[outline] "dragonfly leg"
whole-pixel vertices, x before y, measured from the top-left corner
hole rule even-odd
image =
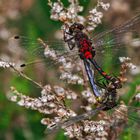
[[[106,87],[107,86],[102,83],[96,82],[95,83],[96,85],[101,88],[105,89]]]
[[[64,41],[68,43],[68,46],[71,51],[75,46],[75,42],[74,44],[72,41],[74,38],[74,36],[69,33],[65,31],[64,32]],[[70,35],[72,37],[68,38],[66,37],[66,34]]]

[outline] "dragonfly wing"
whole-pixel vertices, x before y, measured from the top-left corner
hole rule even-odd
[[[88,61],[89,60],[83,60],[84,62],[86,72],[91,86],[93,93],[95,96],[96,97],[97,97],[101,96],[97,87],[94,80],[95,80],[94,77],[90,64]]]
[[[55,65],[60,63],[59,60],[63,56],[65,59],[72,58],[70,57],[75,58],[78,54],[77,50],[73,50],[71,51],[67,50],[64,46],[64,41],[60,40],[61,41],[43,41],[40,39],[30,39],[24,36],[13,36],[10,41],[14,41],[19,44],[20,47],[24,49],[25,55],[27,56],[26,59],[27,59],[25,63],[26,64],[21,64],[21,66],[26,66],[28,64],[38,63],[45,62],[45,63],[50,66],[47,68],[50,68]]]
[[[140,132],[140,107],[129,106],[123,105],[118,105],[116,108],[112,109],[113,111],[114,112],[108,115],[112,115],[115,119],[116,117],[116,120],[122,120],[119,122],[122,122],[123,126],[122,124],[123,129],[120,131],[122,131],[124,135],[125,132],[125,134],[129,132],[129,136],[131,134],[136,134],[139,130]],[[119,121],[115,121],[112,126],[112,128],[116,129],[114,128],[117,127],[118,123],[118,122]],[[121,128],[121,123],[120,126]]]
[[[124,130],[126,131],[123,131],[122,136],[127,135],[127,136],[132,138],[135,139],[139,139],[140,134],[139,136],[140,128],[140,107],[128,106],[128,116],[127,114],[128,118],[128,119],[125,129]]]
[[[132,35],[134,35],[136,36],[136,31],[138,31],[137,25],[139,25],[140,21],[140,14],[139,14],[127,22],[113,29],[97,34],[93,39],[93,41],[95,48],[97,60],[99,59],[101,66],[106,62],[114,65],[110,66],[111,68],[118,66],[118,64],[120,64],[118,60],[118,57],[128,57],[132,58],[132,60],[136,62],[136,57],[139,49],[134,46],[133,48],[133,44],[138,44],[137,41],[138,40],[140,40],[140,39],[137,38],[137,40],[136,39],[132,39]],[[132,33],[127,35],[126,33]],[[139,35],[137,34],[138,35],[137,37],[139,37]],[[105,66],[108,67],[110,67],[109,66]]]
[[[111,73],[115,70],[112,68],[118,68],[119,70],[120,60],[119,62],[119,57],[128,57],[132,58],[132,61],[136,66],[138,62],[139,63],[138,59],[139,53],[137,52],[139,52],[138,48],[132,47],[132,44],[134,44],[134,40],[136,41],[135,39],[131,42],[131,39],[125,39],[125,34],[130,32],[135,35],[136,31],[138,31],[138,28],[137,28],[140,22],[140,14],[137,15],[125,23],[115,28],[98,34],[93,38],[93,42],[95,47],[96,54],[97,54],[95,59],[97,60],[102,68],[105,69],[109,70],[110,74]]]
[[[69,118],[69,119],[62,122],[60,122],[55,125],[54,125],[46,130],[47,135],[49,133],[51,133],[62,128],[63,129],[64,129],[70,126],[83,120],[88,119],[92,117],[97,114],[97,113],[105,108],[105,106],[100,106],[102,107],[99,107],[86,113],[73,117]]]
[[[118,105],[117,108],[111,110],[112,113],[108,116],[102,116],[101,120],[104,120],[106,122],[106,126],[108,124],[110,125],[105,128],[109,130],[107,131],[111,131],[107,133],[110,134],[112,133],[112,130],[114,134],[114,131],[118,131],[118,129],[120,129],[118,133],[119,135],[120,133],[120,131],[127,131],[125,128],[124,130],[125,126],[130,127],[131,127],[131,132],[129,133],[133,133],[133,128],[131,123],[131,126],[129,126],[127,121],[130,120],[132,121],[132,114],[131,117],[127,113],[127,108],[129,112],[130,111],[128,106],[128,109],[125,105],[124,108],[122,105]],[[75,124],[76,123],[86,120],[90,119],[92,117],[98,113],[102,110],[103,110],[105,106],[100,106],[102,107],[99,107],[95,109],[84,114],[80,115],[70,118],[69,119],[62,122],[60,122],[55,125],[54,125],[46,130],[46,133],[49,134],[60,129],[64,129],[64,130],[68,128],[70,126]],[[135,121],[135,124],[136,122],[138,126],[139,124],[139,123]],[[139,117],[137,117],[139,120],[140,115]],[[132,108],[131,111],[133,110],[134,111]],[[101,114],[100,115],[101,117]],[[130,129],[129,130],[130,132]]]
[[[123,37],[125,33],[132,31],[137,31],[137,25],[139,25],[140,21],[140,13],[125,23],[114,28],[110,30],[106,31],[105,31],[94,36],[93,40],[94,44],[97,49],[99,48],[103,48],[108,45],[115,46],[116,46],[116,47],[125,43],[122,37]]]
[[[45,48],[44,49],[44,44],[42,44],[44,43],[48,45],[49,47],[54,49],[55,50],[59,52],[66,51],[65,44],[63,40],[55,40],[57,39],[51,40],[43,40],[43,42],[43,43],[39,40],[41,40],[40,38],[36,38],[36,39],[29,38],[25,36],[16,35],[11,37],[10,37],[9,41],[14,42],[16,44],[18,44],[18,46],[24,49],[25,49],[25,50],[27,54],[27,56],[28,54],[30,58],[37,56],[37,57],[42,56],[45,54],[43,53]]]

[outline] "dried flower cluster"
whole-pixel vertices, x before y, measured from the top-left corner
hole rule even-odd
[[[11,67],[12,65],[14,68],[15,64],[14,63],[10,63],[2,61],[0,61],[0,67],[7,68]]]
[[[135,99],[135,100],[140,102],[140,93],[139,93],[134,97]]]
[[[133,100],[139,102],[140,102],[140,86],[139,84],[136,88],[136,93],[138,93],[134,96]]]
[[[97,27],[97,25],[102,23],[101,18],[102,20],[103,14],[104,13],[97,10],[100,8],[101,8],[106,11],[109,9],[110,5],[109,3],[105,3],[100,0],[99,0],[97,6],[93,9],[89,11],[89,14],[87,18],[87,29],[88,31],[92,31],[96,28],[94,27]]]
[[[110,5],[109,3],[105,3],[101,0],[98,0],[97,6],[93,9],[90,10],[88,16],[86,17],[84,17],[78,14],[83,11],[84,8],[81,6],[79,4],[78,0],[69,0],[70,6],[66,8],[67,7],[64,7],[63,3],[59,0],[57,2],[53,2],[50,0],[49,1],[48,5],[51,7],[51,19],[56,20],[62,21],[62,22],[71,24],[75,22],[81,23],[86,25],[87,32],[88,31],[93,31],[97,25],[101,23],[101,18],[103,17],[103,13],[100,11],[99,10],[100,8],[106,11],[107,10],[109,9]]]
[[[64,105],[63,100],[67,98],[70,99],[69,97],[71,94],[71,100],[76,99],[76,97],[75,93],[66,91],[60,87],[56,86],[53,87],[53,94],[52,92],[52,88],[48,85],[46,86],[45,86],[41,93],[41,97],[36,98],[32,98],[28,96],[23,95],[23,94],[18,92],[16,89],[12,88],[10,93],[8,94],[8,98],[12,101],[17,103],[18,105],[23,106],[30,109],[37,110],[42,113],[45,114],[56,114],[56,117],[52,118],[43,118],[41,121],[42,124],[47,125],[47,128],[50,129],[54,127],[58,123],[62,122],[68,119],[69,118],[76,116],[76,113]],[[125,105],[121,105],[117,108],[115,108],[115,110],[112,115],[108,115],[107,113],[103,113],[103,112],[99,113],[98,116],[100,120],[99,121],[91,120],[89,115],[89,119],[83,120],[77,123],[75,123],[69,126],[64,128],[65,132],[64,134],[68,136],[70,138],[74,138],[80,140],[92,140],[93,138],[98,139],[107,139],[111,138],[110,133],[114,134],[114,130],[118,130],[116,132],[118,135],[123,128],[126,122],[127,118],[126,113],[127,115],[127,108]],[[100,115],[102,116],[101,119]]]
[[[93,95],[92,91],[88,88],[87,89],[81,92],[82,98],[87,102],[86,105],[80,107],[86,110],[87,111],[88,111],[92,110],[92,106],[93,104],[97,104],[97,102],[94,95]]]
[[[63,118],[64,116],[71,117],[76,115],[72,110],[65,108],[67,107],[63,104],[63,100],[66,98],[74,100],[77,98],[77,95],[73,92],[70,90],[65,90],[61,87],[57,86],[54,86],[53,89],[49,86],[51,85],[46,85],[42,91],[41,93],[41,97],[36,98],[32,98],[28,96],[26,96],[19,92],[15,90],[16,89],[12,87],[11,90],[12,92],[9,93],[8,96],[9,99],[14,102],[17,102],[18,105],[35,110],[37,110],[41,113],[46,114],[53,114],[53,113],[58,115],[58,117]]]
[[[119,57],[120,62],[122,63],[121,68],[120,78],[122,82],[128,81],[126,80],[128,79],[124,77],[126,77],[125,74],[128,67],[131,71],[137,68],[136,67],[132,62],[131,64],[131,58],[127,57]]]
[[[78,15],[78,13],[83,11],[83,7],[79,5],[78,0],[69,0],[70,4],[69,7],[65,8],[62,2],[59,0],[56,2],[51,2],[51,0],[49,0],[49,1],[48,5],[51,6],[52,10],[51,11],[51,19],[55,20],[59,20],[63,22],[68,21],[73,21],[77,19],[78,21],[83,23],[84,19],[83,17]]]

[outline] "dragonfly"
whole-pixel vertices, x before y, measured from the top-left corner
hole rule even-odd
[[[96,35],[92,38],[86,33],[83,30],[87,28],[85,26],[79,23],[73,23],[73,24],[69,26],[70,25],[65,24],[65,27],[63,31],[63,42],[65,42],[68,46],[70,51],[67,51],[61,54],[61,56],[59,53],[59,56],[70,57],[71,55],[75,57],[76,56],[77,58],[77,56],[83,61],[88,78],[94,95],[98,101],[102,103],[103,102],[100,94],[97,89],[92,71],[91,65],[95,66],[94,67],[103,78],[107,81],[111,81],[114,85],[115,88],[118,89],[122,87],[120,80],[114,76],[112,76],[103,70],[99,65],[95,59],[95,56],[99,54],[97,53],[100,52],[104,50],[106,51],[107,49],[108,48],[112,47],[122,49],[122,45],[125,45],[125,41],[123,39],[124,34],[131,31],[136,31],[135,27],[140,23],[140,14],[137,15],[125,23],[110,30],[106,31],[103,32]],[[16,39],[20,39],[20,37],[18,36],[13,37]],[[57,43],[57,45],[61,44],[61,42],[54,42],[52,43]],[[22,64],[21,66],[23,67],[27,65],[28,64]],[[107,36],[109,36],[108,38],[104,38]],[[76,50],[73,49],[77,48],[76,49]],[[48,43],[50,42],[45,42]],[[109,47],[105,47],[106,46],[107,46]]]
[[[107,81],[111,81],[114,85],[114,88],[118,89],[122,87],[121,83],[119,79],[107,74],[103,69],[99,66],[94,58],[95,54],[95,50],[91,40],[89,38],[83,31],[84,27],[85,28],[82,24],[76,23],[75,23],[69,27],[69,32],[65,31],[64,32],[64,40],[68,45],[70,50],[71,50],[75,47],[79,48],[78,49],[80,58],[83,60],[85,66],[86,72],[88,76],[92,90],[96,98],[99,102],[101,96],[98,91],[96,85],[94,83],[94,78],[90,65],[90,62],[96,69]],[[71,36],[71,37],[67,39],[67,35]],[[100,102],[104,102],[104,100]]]
[[[136,32],[136,26],[139,25],[140,21],[140,14],[139,14],[134,17],[125,23],[114,28],[113,29],[102,32],[96,35],[92,38],[85,33],[84,30],[85,29],[84,25],[78,23],[74,23],[70,26],[66,25],[68,29],[64,29],[64,36],[63,43],[66,43],[68,46],[70,51],[65,51],[64,53],[60,54],[59,53],[59,57],[63,56],[66,57],[70,57],[70,55],[78,57],[83,61],[85,68],[93,93],[95,96],[97,100],[101,105],[102,106],[86,114],[81,115],[71,119],[58,125],[57,127],[66,126],[67,126],[73,123],[81,120],[93,115],[97,112],[103,110],[109,110],[117,106],[116,95],[117,91],[116,90],[122,87],[121,83],[119,78],[112,76],[104,71],[95,60],[95,56],[99,53],[97,52],[105,51],[110,48],[121,49],[123,49],[121,47],[126,44],[126,43],[123,37],[126,33],[131,32]],[[104,96],[102,96],[99,92],[96,84],[94,75],[92,71],[91,64],[98,71],[100,75],[104,77],[110,84],[108,84],[105,88],[104,86],[105,92]],[[14,39],[20,39],[20,36],[15,36]],[[21,65],[26,67],[26,64]],[[49,40],[48,42],[45,43],[49,43]],[[55,43],[57,42],[52,42]]]

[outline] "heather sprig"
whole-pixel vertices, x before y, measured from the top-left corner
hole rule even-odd
[[[99,0],[97,1],[97,5],[93,9],[89,10],[89,12],[88,16],[85,17],[79,14],[84,10],[84,7],[79,4],[78,0],[69,0],[69,4],[70,3],[68,7],[65,7],[63,3],[59,0],[57,2],[53,2],[50,0],[49,1],[48,5],[51,7],[51,14],[50,18],[53,20],[58,21],[60,21],[64,23],[71,24],[75,22],[83,24],[87,25],[86,26],[86,30],[89,31],[89,32],[94,30],[97,25],[102,23],[101,20],[103,16],[103,12],[101,10],[107,11],[109,9],[110,5],[109,3],[105,3],[101,0]]]

